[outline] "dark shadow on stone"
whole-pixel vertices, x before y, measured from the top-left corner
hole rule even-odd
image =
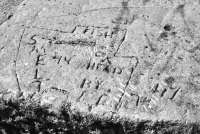
[[[126,14],[129,14],[130,12],[129,8],[128,7],[128,1],[124,1],[126,2],[122,2],[122,9],[119,15],[116,19],[116,22],[117,20],[115,27],[114,25],[114,29],[113,33],[116,34],[118,31],[119,30],[121,21],[125,18],[122,17]]]
[[[122,119],[117,121],[111,118],[107,119],[100,117],[96,115],[86,114],[88,115],[70,109],[70,103],[64,102],[58,113],[50,112],[49,109],[52,105],[45,106],[41,106],[39,102],[31,101],[31,99],[24,99],[22,95],[21,98],[15,99],[16,98],[5,100],[0,100],[0,133],[13,134],[29,133],[32,134],[40,133],[47,134],[57,133],[76,134],[93,134],[97,132],[101,134],[144,134],[149,133],[152,131],[156,134],[170,134],[174,133],[181,134],[200,134],[200,125],[196,123],[192,123],[186,124],[178,122],[172,121],[165,122],[161,121],[154,122],[149,120],[142,121],[142,120],[133,121]]]

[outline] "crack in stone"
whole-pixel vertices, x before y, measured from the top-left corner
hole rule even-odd
[[[41,28],[33,26],[32,27],[30,26],[25,28],[34,28],[40,30],[44,30],[57,32],[64,33],[72,33],[76,30],[73,30],[76,29],[77,25],[71,32],[69,32],[61,30],[57,30],[45,28],[41,27]]]
[[[117,22],[121,22],[123,20],[123,16],[130,13],[130,11],[128,7],[127,8],[129,0],[125,2],[122,2],[122,8],[121,6],[122,9],[120,13],[117,18],[116,17]],[[115,56],[119,49],[121,45],[125,39],[127,31],[126,30],[125,34],[117,48],[116,53],[115,51],[113,55],[115,58]],[[113,29],[114,29],[113,34],[117,34],[118,33],[118,29],[120,29],[120,25],[121,24],[117,23],[116,24]],[[114,47],[114,45],[116,41],[116,37],[117,38],[116,36],[112,41],[110,47]]]
[[[135,58],[135,56],[116,56],[114,57],[125,58],[130,58],[131,59]]]
[[[127,31],[126,31],[123,38],[122,39],[115,53],[114,52],[114,57],[115,57],[120,48],[124,41],[126,37]]]
[[[121,102],[123,97],[125,94],[126,90],[125,90],[129,84],[130,81],[133,73],[136,67],[138,66],[139,62],[138,58],[136,56],[136,59],[137,61],[135,66],[132,66],[131,71],[131,73],[128,79],[128,81],[127,81],[122,94],[120,98],[119,97],[119,101],[116,107],[117,109],[118,110],[119,110],[122,104]]]
[[[79,14],[77,15],[79,15],[90,12],[94,12],[100,10],[112,9],[117,8],[125,8],[123,6],[121,7],[116,7],[118,6],[114,7],[102,8],[101,8],[89,10],[82,12]],[[151,8],[154,6],[144,6],[146,7],[142,6],[125,6],[128,8]],[[167,7],[163,6],[158,6],[157,4],[157,7],[165,8],[169,8],[166,6]]]
[[[21,42],[26,29],[23,29],[22,33],[20,37],[19,44],[18,43],[17,53],[14,61],[15,65],[16,68],[17,57],[18,59],[19,51],[21,46]]]
[[[18,91],[20,94],[21,90],[21,89],[18,76],[16,70],[14,70],[14,73],[16,80],[18,88]]]
[[[20,84],[18,76],[16,69],[17,69],[17,60],[19,53],[21,45],[21,42],[26,29],[23,29],[22,33],[20,37],[19,44],[18,43],[17,53],[14,60],[14,64],[15,68],[14,69],[14,73],[18,87],[18,91],[20,94],[21,90]]]
[[[4,46],[0,48],[0,52],[6,47]]]
[[[52,18],[63,17],[74,16],[78,16],[80,14],[69,14],[65,15],[62,15],[54,16],[42,17],[46,19],[47,18]]]

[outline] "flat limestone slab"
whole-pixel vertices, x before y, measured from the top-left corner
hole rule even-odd
[[[36,99],[41,99],[42,104],[53,104],[53,106],[58,107],[64,102],[70,102],[73,108],[83,112],[112,117],[127,118],[134,120],[139,119],[173,121],[177,120],[183,122],[199,122],[200,111],[200,45],[199,35],[200,24],[199,20],[200,16],[200,4],[198,0],[183,1],[179,0],[170,1],[164,0],[136,0],[128,1],[116,0],[114,1],[108,0],[25,0],[18,6],[14,15],[7,21],[1,24],[0,29],[0,91],[3,92],[7,91],[15,94],[21,92],[25,95],[31,95]]]

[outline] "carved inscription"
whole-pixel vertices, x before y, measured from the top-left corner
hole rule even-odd
[[[42,57],[46,55],[44,55],[38,54],[37,57],[35,65],[37,66],[40,65],[45,65],[44,61],[44,57]]]
[[[32,50],[30,51],[32,52],[34,51],[38,53],[35,66],[44,65],[45,65],[44,58],[45,57],[51,57],[52,60],[56,60],[54,61],[58,64],[60,64],[61,61],[65,61],[68,65],[74,56],[67,58],[70,57],[62,54],[55,53],[55,55],[52,55],[52,56],[48,54],[48,47],[46,46],[49,46],[44,44],[41,46],[37,46],[37,43],[36,36],[38,40],[39,38],[39,36],[35,34],[34,35],[30,37],[30,42],[28,43],[27,44],[31,46],[34,46]],[[121,74],[122,72],[122,68],[118,67],[112,66],[106,57],[106,53],[101,51],[96,51],[98,52],[95,52],[94,56],[98,58],[103,58],[102,60],[98,61],[94,61],[90,60],[87,64],[85,69],[88,70],[93,70],[100,71],[112,74]],[[55,39],[52,39],[53,42],[49,43],[51,44],[49,47],[52,47],[52,45],[56,45],[61,44],[59,45],[69,44],[81,46],[94,46],[97,44],[94,42],[89,42],[85,39],[80,39],[76,40],[66,41],[63,40],[59,41],[57,37],[54,42],[53,40]],[[113,36],[111,30],[110,32],[110,28],[107,32],[104,28],[105,32],[106,33],[101,36],[107,35],[105,36]],[[88,27],[84,32],[83,30],[83,34],[88,33]],[[43,37],[41,37],[42,40],[46,39]],[[77,33],[76,29],[74,32],[75,33]],[[90,33],[93,34],[93,32]],[[50,41],[45,41],[48,42]],[[77,29],[79,28],[75,28]],[[67,47],[66,45],[65,47]]]
[[[91,62],[90,60],[86,66],[86,69],[89,70],[93,70],[105,72],[109,74],[121,74],[122,72],[122,68],[118,67],[112,66],[111,62],[107,59],[104,59],[97,62],[96,60],[96,62],[91,60]]]
[[[120,40],[120,38],[124,38],[123,32],[114,33],[111,29],[107,28],[85,27],[81,30],[77,27],[72,34],[76,35],[76,39],[73,36],[68,39],[63,37],[70,36],[59,32],[57,36],[43,37],[43,35],[38,35],[34,34],[30,38],[27,44],[30,48],[35,47],[31,51],[30,55],[36,55],[35,64],[35,72],[34,79],[32,83],[37,83],[37,88],[41,90],[42,85],[47,85],[55,90],[60,90],[60,88],[55,88],[57,83],[53,79],[57,79],[58,82],[66,79],[70,81],[74,77],[76,76],[76,72],[80,75],[79,71],[84,69],[85,73],[96,75],[96,79],[92,77],[87,77],[90,75],[86,75],[80,78],[79,79],[78,89],[73,90],[79,90],[80,95],[76,98],[78,102],[86,101],[87,103],[87,98],[94,96],[93,92],[91,95],[91,90],[96,90],[97,98],[93,99],[94,106],[98,106],[102,102],[109,107],[113,107],[117,108],[122,106],[121,100],[123,96],[131,96],[128,92],[124,91],[122,92],[118,92],[116,97],[118,101],[114,101],[115,98],[112,99],[108,98],[116,93],[115,89],[108,93],[104,90],[108,88],[104,82],[107,80],[114,81],[116,75],[122,78],[128,78],[130,74],[129,68],[135,64],[134,61],[132,64],[127,58],[121,59],[113,59],[108,57],[107,48],[111,49],[107,46],[103,46],[95,41],[96,38],[115,39]],[[143,100],[138,97],[135,101],[135,105],[139,105]],[[64,81],[67,82],[62,87],[72,87],[68,81]],[[40,71],[40,69],[45,70],[46,73]],[[99,73],[97,76],[93,71]],[[118,63],[119,61],[123,61],[122,63]],[[103,48],[103,50],[99,49],[96,48]],[[105,78],[100,80],[100,77]],[[127,59],[124,61],[122,60]]]
[[[122,36],[120,36],[115,32],[116,30],[116,28],[102,27],[95,27],[81,26],[77,26],[77,27],[73,33],[76,35],[79,35],[81,38],[81,36],[85,38],[89,38],[96,39],[100,38],[109,39],[113,39],[117,37],[122,38]],[[124,33],[125,29],[119,29],[118,27],[117,31],[123,33]]]
[[[52,57],[52,59],[57,61],[57,64],[59,64],[61,60],[61,59],[64,57],[56,54]],[[66,57],[65,58],[66,60]]]
[[[81,80],[80,88],[82,89],[85,88],[90,88],[98,90],[103,82],[105,81],[100,79],[94,80],[87,78],[85,78]]]
[[[29,52],[33,52],[35,50],[37,41],[33,38],[37,36],[38,35],[32,35],[30,38],[30,42],[26,43],[31,46],[32,46],[32,50]]]
[[[95,56],[98,57],[105,57],[106,55],[106,53],[99,51],[97,52],[95,52]]]
[[[21,91],[40,95],[52,104],[66,99],[82,110],[88,112],[97,112],[101,109],[105,113],[110,111],[113,115],[114,111],[125,116],[130,114],[134,119],[142,117],[152,119],[166,119],[165,116],[168,115],[167,119],[172,120],[182,119],[187,121],[198,116],[195,112],[198,111],[199,100],[200,74],[199,68],[200,60],[200,47],[197,33],[200,26],[198,24],[196,20],[198,13],[193,16],[191,14],[197,11],[198,7],[196,3],[193,9],[193,2],[187,3],[187,1],[181,4],[166,2],[152,2],[148,0],[136,1],[129,1],[129,0],[118,2],[110,1],[106,5],[105,1],[99,1],[95,2],[73,4],[71,8],[62,13],[62,6],[59,14],[51,16],[51,11],[54,12],[58,6],[53,6],[49,2],[45,2],[46,11],[41,10],[34,16],[36,20],[31,23],[27,19],[32,18],[30,13],[25,15],[22,23],[27,24],[13,23],[16,25],[24,25],[25,29],[21,35],[21,37],[15,33],[5,31],[5,35],[1,35],[9,41],[3,41],[2,56],[0,66],[4,67],[11,63],[9,59],[14,60],[14,65],[15,69],[13,75],[16,79],[15,83],[8,84],[8,90],[15,86]],[[10,73],[9,68],[5,69],[1,71],[3,76],[7,77],[6,73]],[[17,31],[22,26],[16,28],[9,23],[12,31]],[[77,7],[84,10],[80,13],[76,12],[72,13]],[[4,87],[11,79],[2,79]],[[16,50],[12,55],[14,55],[14,59],[8,55]],[[9,46],[15,46],[13,49]],[[14,45],[19,42],[18,46]],[[108,6],[112,3],[112,7]],[[15,21],[16,17],[12,19]]]
[[[95,46],[96,44],[97,43],[93,41],[89,41],[86,39],[74,39],[76,40],[67,41],[63,40],[59,40],[52,43],[59,45],[57,44],[66,44],[76,46],[77,45],[82,47],[85,46]]]
[[[81,86],[80,84],[80,88],[90,88],[91,86],[92,81],[86,78],[85,77],[82,81]]]

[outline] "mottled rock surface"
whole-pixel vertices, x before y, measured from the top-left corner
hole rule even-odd
[[[1,24],[12,17],[14,13],[16,8],[23,0],[1,0],[0,3],[0,24]]]
[[[83,112],[116,118],[128,118],[132,120],[140,119],[189,122],[200,122],[200,107],[200,38],[199,30],[200,28],[200,4],[198,0],[183,1],[177,0],[172,1],[168,0],[133,0],[127,1],[117,0],[113,1],[109,0],[24,0],[17,8],[13,16],[8,20],[2,23],[0,27],[0,80],[1,92],[10,92],[13,94],[22,93],[26,96],[31,96],[35,99],[41,99],[42,104],[53,104],[57,108],[63,102],[71,102],[73,108]]]

